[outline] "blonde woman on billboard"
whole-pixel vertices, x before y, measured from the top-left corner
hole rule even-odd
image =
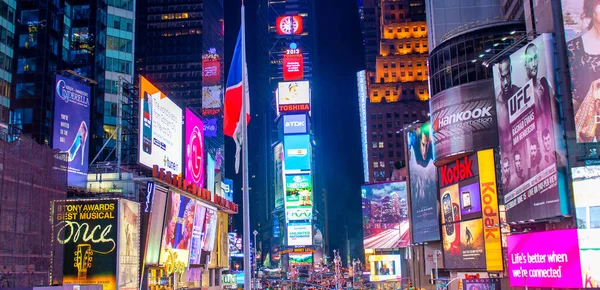
[[[589,21],[586,32],[582,35],[571,40],[568,44],[569,61],[571,68],[571,75],[573,95],[573,102],[575,114],[577,137],[577,142],[593,142],[598,141],[600,134],[600,127],[597,125],[600,120],[600,0],[584,0],[583,9],[580,20]]]

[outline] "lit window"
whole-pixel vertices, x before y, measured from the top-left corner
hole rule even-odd
[[[379,144],[379,148],[384,148],[384,142],[379,142],[378,146]]]
[[[377,148],[377,142],[372,142],[372,148]]]
[[[373,162],[373,166],[374,168],[378,168],[379,167],[379,163],[376,161],[377,162]]]
[[[379,164],[379,165],[381,168],[385,168],[385,162],[384,161],[380,161]]]

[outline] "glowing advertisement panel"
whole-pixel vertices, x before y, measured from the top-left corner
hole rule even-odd
[[[68,168],[59,168],[68,172],[68,185],[80,187],[85,187],[87,182],[89,148],[90,104],[90,87],[67,78],[60,75],[56,75],[55,88],[54,92],[55,96],[54,124],[53,131],[53,148],[67,154]]]
[[[67,201],[63,204],[55,203],[55,210],[54,237],[58,243],[64,246],[63,284],[76,284],[80,285],[95,284],[102,285],[102,289],[117,290],[117,273],[118,253],[117,249],[118,231],[118,200],[78,200],[76,201]],[[85,238],[90,234],[94,239]],[[89,230],[84,233],[85,228]]]
[[[364,182],[367,183],[369,182],[369,170],[368,153],[367,136],[368,132],[367,129],[366,112],[367,92],[367,88],[365,71],[364,70],[357,72],[358,99],[359,101],[359,115],[360,119],[361,139],[362,154],[363,166]]]
[[[443,238],[443,248],[444,264],[447,269],[486,269],[486,261],[484,245],[484,233],[481,219],[459,222],[444,225],[442,230]]]
[[[190,243],[192,239],[196,206],[196,202],[185,196],[174,192],[170,192],[166,213],[165,227],[163,232],[159,264],[164,265],[168,262],[176,266],[180,265],[184,267],[188,267]]]
[[[276,18],[276,30],[277,34],[282,35],[290,35],[301,34],[303,31],[303,21],[302,16],[296,15],[291,16],[282,16]]]
[[[517,287],[569,288],[583,288],[583,283],[578,242],[577,229],[564,230],[540,232],[528,234],[509,235],[507,238],[508,248],[508,271],[511,287]]]
[[[185,113],[185,140],[186,144],[185,161],[186,168],[185,169],[185,176],[186,180],[190,181],[202,188],[204,187],[204,165],[205,161],[204,134],[204,124],[190,109],[186,108]]]
[[[284,134],[304,134],[308,133],[307,118],[307,114],[296,114],[292,115],[283,115],[283,130]]]
[[[289,264],[298,265],[312,265],[313,263],[313,255],[311,254],[289,254]]]
[[[399,281],[402,279],[401,270],[401,259],[400,255],[372,255],[368,258],[370,266],[370,282],[386,281],[390,281],[392,280]]]
[[[302,53],[295,54],[283,54],[283,77],[284,81],[296,81],[304,79],[304,58]]]
[[[600,207],[600,194],[597,192],[600,187],[600,166],[588,166],[582,167],[572,168],[574,201],[576,210],[576,218],[578,231],[580,252],[583,283],[583,287],[590,288],[600,288],[600,249],[599,245],[600,239],[600,229],[596,225],[598,210]]]
[[[436,168],[433,161],[433,153],[432,134],[430,122],[419,124],[406,130],[406,136],[408,152],[408,167],[411,210],[413,229],[412,233],[413,242],[417,243],[440,240],[439,222],[439,213],[438,204],[436,196],[437,188],[437,181]]]
[[[312,220],[312,207],[307,207],[309,208],[294,208],[286,209],[285,214],[286,212],[286,221],[288,222],[293,221]]]
[[[118,276],[118,289],[127,290],[132,290],[139,289],[139,284],[140,280],[139,276],[140,254],[140,204],[130,201],[124,200],[120,200],[119,211],[119,253]]]
[[[278,143],[274,148],[274,165],[273,169],[274,169],[275,201],[275,208],[282,208],[284,205],[284,191],[285,191],[283,162],[284,156],[283,147],[283,143]]]
[[[205,235],[203,239],[203,243],[202,250],[207,251],[211,251],[214,249],[214,245],[217,229],[217,211],[212,209],[206,209],[205,221],[204,232]]]
[[[289,246],[308,246],[312,245],[312,226],[310,221],[305,222],[301,222],[289,223],[287,227],[288,243],[286,244]]]
[[[182,171],[182,143],[183,138],[182,117],[182,109],[180,108],[145,78],[140,76],[140,102],[139,153],[139,161],[141,164],[151,168],[154,165],[158,165],[175,174],[180,174]]]
[[[278,82],[278,107],[280,113],[285,113],[303,111],[310,111],[310,90],[309,81],[294,81],[292,82]]]
[[[190,265],[197,265],[201,264],[200,258],[201,254],[201,248],[203,244],[203,240],[205,231],[205,226],[206,208],[201,205],[200,202],[196,201],[194,217],[193,230],[191,243],[190,248],[190,257],[189,261]]]
[[[284,136],[284,154],[285,172],[302,171],[309,171],[311,168],[311,154],[310,135],[292,135]]]
[[[553,37],[549,34],[543,34],[510,56],[494,66],[494,79],[497,94],[496,101],[498,116],[498,127],[502,160],[505,201],[508,222],[515,222],[549,218],[569,213],[566,201],[566,186],[563,175],[556,164],[566,164],[564,157],[564,147],[555,145],[564,143],[556,107],[554,78],[555,74],[554,62]]]
[[[312,183],[311,174],[299,174],[297,175],[285,175],[286,183],[285,208],[299,208],[312,207],[313,203]]]
[[[571,79],[571,89],[575,121],[576,141],[582,143],[600,141],[600,114],[596,100],[600,98],[600,68],[598,64],[600,60],[600,53],[594,52],[594,48],[600,47],[600,39],[596,36],[600,28],[600,17],[598,16],[600,5],[597,1],[567,0],[561,0],[562,6],[563,19]]]
[[[406,182],[394,182],[390,183],[386,183],[363,185],[361,189],[362,201],[362,212],[364,237],[363,241],[365,249],[394,249],[407,247],[410,243],[409,221],[408,216],[407,193]]]

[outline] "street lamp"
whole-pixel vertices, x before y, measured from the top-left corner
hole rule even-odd
[[[256,238],[258,231],[256,230],[253,231],[254,239],[254,259],[253,263],[254,269],[253,274],[254,272],[254,282],[255,280],[254,288],[257,289],[258,289],[257,284],[257,271],[256,273],[257,267],[257,261]]]

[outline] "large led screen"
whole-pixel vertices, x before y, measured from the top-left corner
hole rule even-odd
[[[288,223],[287,230],[288,241],[287,246],[308,246],[312,245],[312,226],[311,221],[305,221],[301,222]]]
[[[141,164],[150,167],[157,165],[175,174],[179,174],[183,171],[182,164],[182,141],[183,137],[182,126],[182,110],[164,94],[146,79],[140,76],[140,106],[139,110],[140,114],[139,137],[139,160]]]
[[[486,258],[484,244],[484,233],[481,219],[466,221],[447,224],[442,227],[443,241],[443,248],[444,264],[447,269],[486,269]]]
[[[312,207],[313,203],[312,181],[310,174],[299,174],[295,175],[286,175],[285,178],[286,183],[285,206],[286,209],[293,208],[301,208]]]
[[[127,290],[134,290],[139,289],[139,281],[140,249],[140,204],[138,203],[125,200],[120,200],[119,211],[119,256],[118,279],[118,289]]]
[[[185,174],[186,180],[190,181],[202,188],[204,187],[204,166],[205,161],[204,134],[204,124],[190,109],[186,108],[185,113],[185,140],[186,144],[185,161],[186,168],[185,169]]]
[[[600,239],[600,228],[598,225],[600,218],[600,195],[598,191],[600,187],[600,166],[587,166],[583,167],[572,168],[573,187],[574,199],[579,240],[579,245],[581,253],[581,263],[584,287],[589,288],[600,288],[600,249],[599,245]]]
[[[288,136],[284,136],[284,156],[285,172],[289,172],[308,171],[311,169],[311,152],[310,135],[290,135]]]
[[[294,265],[312,265],[313,263],[313,255],[311,254],[289,254],[289,264]]]
[[[401,270],[401,259],[400,255],[369,255],[370,273],[370,282],[386,281],[390,281],[392,280],[399,281],[402,279]]]
[[[440,239],[440,235],[438,222],[439,218],[439,210],[436,196],[437,189],[436,185],[437,181],[436,168],[433,161],[433,152],[432,135],[430,122],[422,124],[418,124],[414,127],[408,128],[406,137],[408,152],[408,167],[412,225],[412,237],[414,243],[420,243],[428,241],[436,241]]]
[[[63,284],[76,284],[80,285],[95,284],[102,285],[102,289],[117,290],[117,275],[118,252],[117,248],[118,234],[118,200],[74,200],[55,204],[55,209],[54,237],[58,243],[64,246]],[[87,237],[91,234],[95,234],[94,238]]]
[[[408,246],[410,241],[406,182],[393,182],[391,183],[370,184],[362,186],[361,190],[362,200],[362,209],[364,240],[364,249],[390,249],[403,248]]]
[[[443,91],[432,97],[430,102],[435,155],[436,163],[454,155],[495,147],[498,145],[497,122],[497,116],[494,101],[494,93],[491,79],[461,85]]]
[[[275,196],[275,208],[282,208],[284,205],[284,193],[285,189],[284,180],[284,173],[283,162],[284,156],[283,147],[283,143],[278,143],[274,148],[274,168],[273,166],[274,174],[274,180],[275,190],[274,188]]]
[[[284,113],[298,111],[310,111],[310,90],[309,81],[293,81],[291,82],[279,82],[277,94],[278,94],[278,100],[277,102],[280,113]]]
[[[600,3],[592,0],[562,0],[562,9],[569,64],[571,79],[571,88],[575,120],[576,138],[577,142],[600,142],[600,114],[599,105],[596,101],[600,96],[600,53],[595,49],[600,47],[600,39],[597,34],[600,29]]]
[[[296,114],[292,115],[283,115],[283,130],[284,134],[304,134],[308,133],[307,118],[307,114]]]
[[[557,168],[557,158],[562,159],[561,149],[554,144],[560,144],[562,135],[554,133],[561,128],[556,113],[554,76],[555,76],[553,40],[551,34],[543,34],[494,66],[493,70],[497,96],[496,103],[498,114],[498,127],[502,160],[504,195],[508,222],[515,222],[549,218],[568,213],[565,197],[558,195],[561,190],[565,192],[564,176],[560,176]],[[567,164],[562,160],[558,160],[562,164]]]
[[[296,15],[291,16],[283,16],[277,17],[276,22],[276,30],[277,34],[282,35],[290,35],[301,34],[303,31],[303,21],[302,16]]]
[[[54,95],[55,102],[53,136],[53,148],[67,154],[68,168],[60,168],[68,171],[68,184],[71,186],[86,187],[88,168],[89,142],[90,130],[90,87],[60,75],[56,75]]]
[[[304,79],[304,57],[302,53],[298,50],[296,51],[299,53],[289,54],[285,54],[283,57],[283,77],[284,81],[295,81]]]
[[[187,267],[189,260],[190,241],[192,241],[196,206],[196,202],[183,195],[171,191],[167,206],[165,226],[163,232],[159,264],[164,265],[167,260],[174,261],[174,263]]]
[[[196,201],[196,204],[193,228],[192,238],[190,248],[190,257],[189,261],[190,265],[197,265],[201,264],[201,259],[200,261],[201,253],[201,248],[202,248],[205,229],[206,208],[202,206],[200,202]]]

